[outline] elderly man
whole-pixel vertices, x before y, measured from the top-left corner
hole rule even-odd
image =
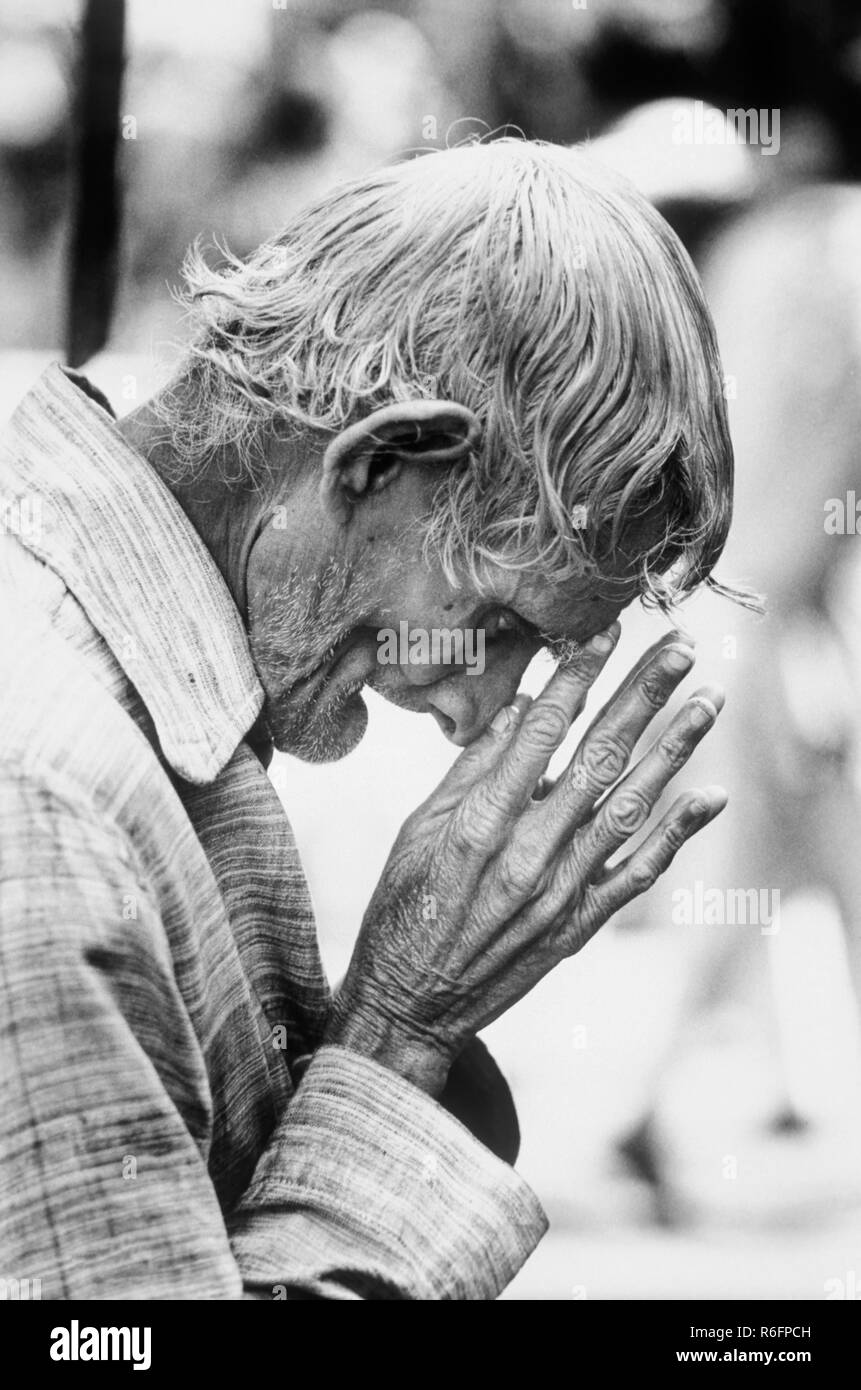
[[[720,690],[698,691],[626,775],[634,746],[694,660],[677,631],[649,651],[598,718],[549,796],[532,795],[618,636],[617,614],[637,595],[665,605],[710,577],[729,528],[732,461],[712,325],[689,261],[669,228],[640,197],[579,154],[514,140],[435,154],[374,173],[326,197],[250,258],[212,271],[195,252],[186,266],[194,334],[170,388],[119,423],[94,388],[53,366],[16,410],[2,445],[0,493],[36,522],[1,536],[0,1007],[3,1052],[0,1268],[58,1298],[494,1298],[533,1248],[546,1226],[539,1204],[512,1169],[453,1116],[450,1085],[475,1036],[666,869],[681,844],[723,808],[719,787],[682,794],[636,848],[623,849],[718,713]],[[365,917],[350,970],[333,1002],[321,971],[309,902],[289,827],[265,771],[273,747],[313,761],[343,757],[366,729],[362,686],[434,719],[463,752],[437,790],[403,827]],[[484,667],[380,660],[378,634],[401,627],[481,633]],[[526,665],[543,645],[560,657],[557,672],[534,703],[516,693]]]

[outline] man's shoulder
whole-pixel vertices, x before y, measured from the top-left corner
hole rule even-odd
[[[21,605],[18,595],[0,594],[0,777],[24,778],[68,789],[69,795],[110,811],[111,804],[134,794],[137,786],[163,774],[153,749],[129,713],[94,674],[92,662],[53,626],[48,615],[37,606]]]

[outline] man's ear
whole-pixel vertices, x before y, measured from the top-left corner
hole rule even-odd
[[[331,440],[324,454],[320,497],[332,517],[343,523],[349,520],[353,504],[363,496],[381,490],[394,480],[409,461],[447,465],[463,464],[479,442],[480,428],[473,413],[462,405],[436,400],[417,400],[383,407],[340,432]]]

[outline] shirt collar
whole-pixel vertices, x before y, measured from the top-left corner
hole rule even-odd
[[[0,484],[5,500],[20,499],[33,523],[22,529],[21,542],[63,579],[139,693],[154,722],[164,757],[182,778],[198,784],[215,779],[261,711],[263,696],[238,610],[217,567],[180,506],[143,457],[127,444],[110,414],[70,380],[58,364],[52,364],[20,404],[7,427],[0,456]]]

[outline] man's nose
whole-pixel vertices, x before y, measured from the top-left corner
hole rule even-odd
[[[447,738],[458,747],[465,747],[481,733],[499,708],[513,701],[530,657],[526,655],[520,659],[490,664],[480,675],[464,669],[443,677],[433,683],[427,694],[428,706]]]

